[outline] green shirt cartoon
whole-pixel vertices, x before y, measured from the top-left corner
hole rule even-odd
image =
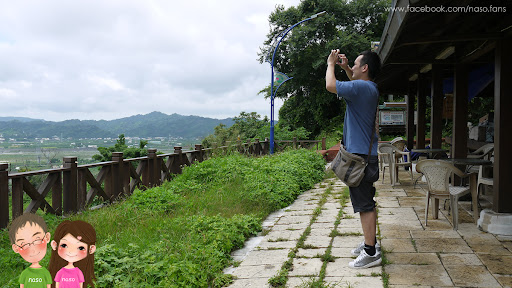
[[[52,284],[52,279],[50,274],[48,270],[43,267],[39,268],[35,268],[27,267],[21,274],[19,280],[19,284],[24,284],[24,288],[46,288],[48,284]]]

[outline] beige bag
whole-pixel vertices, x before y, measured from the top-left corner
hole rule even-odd
[[[365,173],[365,169],[368,164],[363,158],[359,156],[346,151],[342,144],[338,153],[332,163],[332,169],[338,178],[348,186],[351,187],[357,187],[360,183],[364,177]]]

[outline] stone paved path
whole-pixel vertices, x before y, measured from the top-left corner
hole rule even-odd
[[[355,270],[348,267],[348,262],[354,260],[349,251],[362,241],[362,232],[359,220],[359,215],[353,213],[350,202],[342,205],[344,185],[334,179],[328,179],[315,188],[304,193],[290,206],[282,211],[278,221],[270,225],[268,232],[254,250],[250,252],[247,256],[232,273],[237,279],[228,287],[271,287],[268,283],[269,279],[279,274],[286,262],[291,263],[292,268],[287,271],[286,287],[308,287],[308,283],[317,280],[322,276],[325,285],[331,285],[337,287],[383,287],[381,274],[383,269],[379,267],[361,270]],[[330,256],[332,262],[321,260],[326,254]]]
[[[376,183],[377,191],[379,237],[385,258],[385,266],[361,270],[349,269],[348,264],[352,259],[350,252],[362,239],[358,214],[353,214],[350,200],[343,201],[344,184],[329,178],[315,188],[304,193],[289,207],[278,212],[266,223],[268,234],[253,239],[254,249],[240,250],[233,258],[243,259],[239,266],[228,272],[238,278],[228,287],[269,287],[269,279],[282,283],[286,280],[286,287],[308,287],[313,281],[321,279],[325,287],[384,287],[382,275],[387,275],[387,288],[414,287],[512,287],[512,238],[489,234],[478,230],[469,212],[470,202],[461,201],[459,213],[460,221],[458,232],[452,229],[451,218],[447,210],[441,207],[438,219],[432,219],[433,213],[429,213],[428,227],[424,223],[425,192],[419,187],[414,187],[405,171],[400,171],[400,185],[391,188],[387,178],[383,185],[381,180]]]

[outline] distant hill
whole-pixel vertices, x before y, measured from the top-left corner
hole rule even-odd
[[[214,132],[214,127],[222,123],[229,127],[234,123],[232,118],[222,119],[222,120],[197,116],[185,116],[177,114],[168,115],[160,112],[154,112],[144,115],[137,115],[109,121],[103,120],[69,120],[58,122],[46,121],[42,120],[18,117],[0,117],[0,133],[5,137],[28,138],[47,138],[55,136],[67,138],[99,138],[112,137],[114,138],[123,133],[128,137],[182,137],[187,139],[194,138],[202,138]]]
[[[43,119],[36,119],[24,117],[0,117],[0,121],[11,121],[16,120],[22,122],[26,122],[35,121],[40,120],[38,121],[43,121]]]

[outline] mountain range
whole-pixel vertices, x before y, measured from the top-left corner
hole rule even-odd
[[[49,138],[55,136],[66,138],[93,138],[118,137],[119,134],[123,134],[127,137],[180,137],[188,139],[193,138],[202,138],[214,132],[214,127],[222,123],[228,127],[234,123],[232,118],[220,119],[207,118],[198,116],[187,116],[176,114],[169,115],[156,111],[143,115],[136,115],[119,119],[111,120],[67,120],[58,122],[48,121],[23,117],[0,117],[0,134],[6,138]]]

